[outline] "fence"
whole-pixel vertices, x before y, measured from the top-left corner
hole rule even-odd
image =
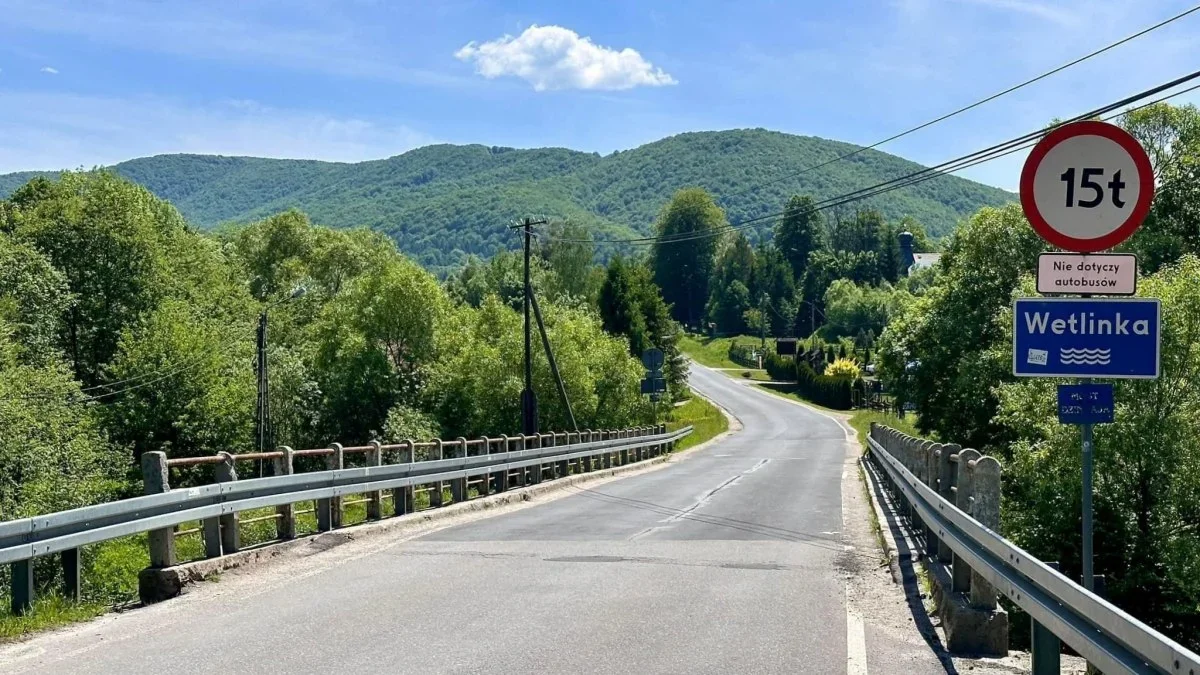
[[[997,594],[1001,594],[1028,613],[1032,620],[1033,675],[1059,673],[1060,639],[1104,673],[1167,673],[1173,675],[1200,675],[1200,657],[1059,573],[1055,567],[1040,561],[997,534],[1000,512],[1001,468],[999,462],[976,451],[949,444],[934,444],[873,423],[867,444],[886,485],[918,533],[923,535],[929,561],[949,565],[950,588],[944,599],[958,604],[950,606],[995,616]],[[986,633],[988,623],[971,622],[970,614],[959,630],[975,631],[975,638],[986,642],[995,637]]]
[[[669,452],[677,441],[692,432],[690,426],[670,433],[660,426],[609,431],[591,431],[494,438],[439,440],[345,447],[336,443],[327,448],[296,450],[284,447],[274,452],[167,459],[163,452],[144,453],[142,462],[145,496],[0,524],[0,564],[12,563],[12,605],[14,614],[26,613],[34,600],[33,558],[60,552],[67,597],[78,598],[80,590],[79,547],[147,531],[151,568],[177,565],[176,537],[194,534],[203,537],[205,557],[216,557],[240,550],[240,527],[265,520],[274,521],[276,540],[296,538],[297,503],[313,502],[318,532],[341,528],[346,505],[364,502],[369,520],[385,517],[384,501],[392,501],[392,515],[399,516],[416,510],[416,494],[426,493],[430,509],[446,504],[446,485],[452,503],[478,496],[584,472],[624,465]],[[214,484],[171,490],[171,469],[212,465]],[[275,476],[238,480],[238,463],[270,460]],[[323,470],[296,473],[296,458],[323,457]],[[274,507],[275,513],[240,521],[241,512]],[[364,454],[366,466],[345,469],[345,458]],[[177,531],[181,524],[200,521],[201,526],[189,531]]]

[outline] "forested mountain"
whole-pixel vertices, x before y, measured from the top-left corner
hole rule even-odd
[[[433,268],[455,265],[470,253],[486,256],[518,244],[518,238],[505,229],[512,219],[531,213],[566,218],[612,236],[649,233],[658,211],[679,187],[700,186],[715,194],[731,222],[778,212],[792,194],[809,194],[819,201],[920,170],[917,164],[873,150],[785,180],[778,179],[855,150],[856,145],[757,129],[682,134],[606,156],[557,148],[523,150],[499,147],[439,145],[424,147],[387,159],[348,164],[316,161],[192,155],[166,155],[130,160],[112,168],[175,204],[189,221],[207,228],[226,222],[247,222],[296,206],[317,222],[337,227],[365,226],[391,234],[403,250]],[[982,206],[1011,202],[1013,194],[956,177],[946,176],[862,202],[862,206],[876,208],[890,221],[912,216],[935,238],[947,233],[957,221]],[[0,176],[0,197],[4,197],[35,174],[26,172]]]

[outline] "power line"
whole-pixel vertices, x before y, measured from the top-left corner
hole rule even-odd
[[[1037,130],[931,167],[815,203],[815,210],[822,211],[883,194],[962,170],[1012,154],[1035,145],[1040,138],[1053,128],[1078,121],[1099,117],[1200,77],[1200,70],[1071,118],[1052,126]],[[776,220],[787,214],[787,210],[747,219],[714,230],[661,237],[652,236],[622,239],[607,239],[591,240],[554,238],[539,234],[534,235],[549,240],[582,243],[644,245],[679,243],[722,235],[768,221]],[[1119,112],[1108,119],[1196,90],[1200,84],[1168,95],[1140,106]]]
[[[720,201],[797,177],[806,173],[855,156],[867,150],[873,149],[931,126],[968,111],[1058,73],[1064,70],[1122,45],[1200,10],[1200,4],[1171,17],[1051,70],[936,118],[874,143],[818,164],[807,167],[798,171],[737,192],[721,196]]]

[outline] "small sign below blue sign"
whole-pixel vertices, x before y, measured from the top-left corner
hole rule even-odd
[[[1128,298],[1019,298],[1014,303],[1014,338],[1013,375],[1025,377],[1158,378],[1160,362],[1160,304],[1158,299]]]
[[[1085,384],[1059,385],[1057,390],[1058,400],[1058,419],[1061,424],[1093,424],[1113,422],[1113,384],[1104,383],[1102,384]]]

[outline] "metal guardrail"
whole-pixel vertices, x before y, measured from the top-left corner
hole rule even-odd
[[[379,465],[381,445],[367,446],[376,452],[374,465],[292,474],[290,459],[296,452],[285,448],[281,454],[289,459],[284,475],[238,480],[233,476],[215,484],[171,490],[166,480],[169,462],[162,453],[147,453],[143,465],[154,465],[160,480],[156,486],[147,471],[147,491],[155,494],[7,522],[0,522],[0,564],[12,564],[13,611],[17,614],[27,611],[33,602],[32,559],[62,552],[67,594],[79,597],[79,547],[149,531],[152,568],[174,565],[173,527],[190,521],[203,521],[208,555],[213,558],[213,542],[233,543],[224,552],[236,550],[236,515],[241,511],[274,506],[294,517],[294,503],[316,500],[320,531],[340,526],[341,496],[393,489],[397,500],[396,516],[412,510],[412,486],[436,484],[438,506],[441,502],[442,481],[449,481],[456,501],[467,499],[466,481],[482,476],[485,485],[492,476],[498,492],[509,488],[509,476],[518,476],[515,485],[540,482],[546,469],[554,476],[567,476],[570,461],[582,472],[668,453],[675,443],[692,432],[691,425],[669,433],[663,425],[618,431],[591,432],[566,434],[514,437],[521,449],[469,456],[469,447],[482,445],[485,453],[490,440],[459,441],[464,456],[416,461],[412,449],[423,444],[408,442],[397,447],[408,447],[408,462]],[[238,457],[223,452],[220,461],[176,461],[176,465],[215,463],[219,470]],[[281,527],[281,539],[295,537],[294,522],[290,531]],[[344,449],[336,444],[332,455],[340,460]],[[376,508],[372,516],[379,519],[383,514]],[[558,436],[568,443],[555,445]],[[444,442],[433,442],[440,452]],[[223,552],[217,543],[215,554]]]
[[[889,437],[900,435],[893,430],[873,424],[868,442],[870,451],[893,488],[927,527],[978,575],[1104,673],[1163,673],[1173,675],[1200,675],[1200,656],[1194,653],[1081,586],[1002,537],[961,510],[920,479],[914,470],[883,446]]]

